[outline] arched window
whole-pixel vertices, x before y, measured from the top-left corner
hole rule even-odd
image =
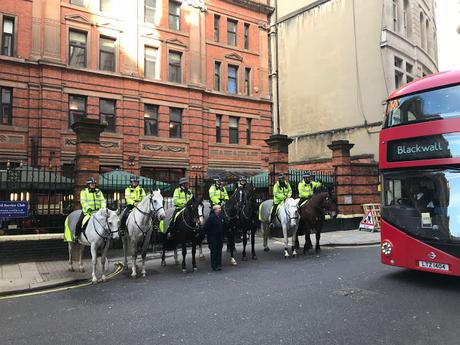
[[[393,0],[392,3],[392,7],[393,25],[393,30],[394,32],[398,32],[399,30],[398,9],[398,0]]]
[[[426,38],[425,37],[425,23],[423,14],[421,11],[420,16],[419,24],[420,36],[420,47],[423,49],[425,49]]]
[[[426,19],[425,24],[425,28],[426,44],[425,46],[427,51],[430,53],[431,51],[431,41],[430,36],[431,38],[429,27],[429,23],[428,19]]]
[[[410,9],[409,0],[404,0],[403,5],[403,23],[404,33],[408,39],[411,33]]]

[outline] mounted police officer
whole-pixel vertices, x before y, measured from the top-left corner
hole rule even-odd
[[[275,184],[273,188],[273,206],[270,219],[270,227],[273,227],[274,221],[276,214],[278,206],[282,203],[288,198],[292,196],[292,190],[290,184],[285,180],[285,176],[282,173],[278,175],[278,180]]]
[[[302,205],[304,201],[306,201],[310,199],[314,193],[316,189],[320,188],[322,186],[321,182],[313,181],[311,180],[312,176],[310,173],[305,173],[302,175],[303,179],[298,185],[298,191],[300,200],[299,205]]]
[[[175,219],[178,212],[180,212],[186,205],[188,201],[192,199],[193,195],[191,190],[189,188],[189,184],[188,179],[184,177],[185,178],[180,178],[179,183],[179,187],[176,188],[173,194],[173,200],[175,209],[171,219],[170,224],[168,230],[169,234],[174,227]]]
[[[130,186],[126,187],[125,192],[126,206],[123,212],[120,225],[122,230],[126,230],[126,221],[128,217],[131,210],[144,198],[146,194],[144,189],[139,185],[139,179],[134,176],[130,178]]]
[[[222,181],[220,177],[216,177],[215,179],[214,177],[214,184],[210,187],[209,191],[209,195],[211,203],[212,206],[217,205],[221,205],[226,202],[229,198],[228,193],[225,187],[225,186],[222,185]]]
[[[74,241],[77,242],[78,238],[81,233],[83,228],[82,224],[86,216],[89,220],[90,215],[102,208],[106,208],[106,201],[103,194],[96,186],[96,180],[91,176],[86,182],[87,187],[81,191],[80,196],[80,200],[82,212],[76,226],[75,232],[75,236]],[[85,225],[88,224],[86,220]]]
[[[238,188],[242,188],[243,189],[247,188],[247,177],[243,176],[240,176],[238,184]]]

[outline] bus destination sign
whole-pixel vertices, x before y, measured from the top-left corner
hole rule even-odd
[[[387,162],[393,162],[445,158],[460,157],[460,133],[450,133],[431,136],[420,137],[391,141],[388,142],[387,149]]]

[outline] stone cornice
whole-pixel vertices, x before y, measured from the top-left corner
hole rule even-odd
[[[223,0],[224,2],[239,6],[247,9],[262,13],[268,15],[272,14],[274,10],[274,8],[268,5],[262,4],[255,1],[249,0]]]

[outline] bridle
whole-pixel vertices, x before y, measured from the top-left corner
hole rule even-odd
[[[149,197],[149,207],[150,211],[146,212],[139,209],[137,205],[134,208],[143,215],[149,217],[153,224],[154,222],[155,224],[155,219],[158,223],[160,220],[158,216],[159,211],[164,208],[162,204],[159,208],[155,209],[153,202],[153,195],[152,193]],[[133,215],[135,225],[142,233],[145,240],[145,236],[146,237],[149,230],[144,231],[140,225],[138,223],[135,216]]]
[[[288,211],[288,207],[286,207],[286,200],[284,203],[284,209],[286,216],[289,221],[295,220],[299,220],[300,216],[298,213],[298,206],[297,209],[297,213],[298,215],[294,217],[292,217]]]
[[[198,218],[199,220],[200,215],[197,211],[197,215],[198,216],[194,217],[193,212],[193,204],[192,204],[183,211],[181,217],[184,224],[187,228],[195,232],[195,231],[199,229],[199,223]],[[191,217],[195,222],[195,226],[190,225],[185,217],[186,210],[187,212],[188,210],[191,214],[192,213]],[[197,210],[198,210],[199,206],[203,207],[203,205],[200,201],[196,206]]]
[[[231,203],[233,206],[235,203],[235,192],[230,199],[222,205],[222,210],[225,218],[229,221],[231,221],[238,218],[238,210],[236,211],[234,216],[231,216],[227,210],[227,208],[226,206]]]
[[[106,242],[109,239],[113,237],[111,236],[115,233],[119,232],[119,229],[115,230],[112,230],[108,221],[108,220],[110,217],[109,213],[107,212],[105,219],[106,227],[102,224],[96,216],[96,214],[90,218],[94,219],[93,220],[93,224],[94,230],[98,236]],[[99,224],[104,231],[103,235],[108,229],[108,235],[106,236],[101,235],[97,230],[97,228],[94,223],[95,221]]]
[[[251,214],[248,215],[245,211],[246,208],[249,207],[253,204],[255,204],[254,200],[252,197],[252,195],[248,196],[247,194],[246,199],[243,203],[243,207],[241,209],[241,216],[248,221],[252,221]]]
[[[157,216],[160,210],[164,208],[165,207],[161,206],[158,208],[156,210],[153,204],[153,194],[151,194],[149,198],[149,206],[150,211],[148,212],[143,211],[137,207],[137,204],[134,208],[142,214],[142,215],[151,217],[151,218],[153,221],[155,217],[158,221],[159,220],[158,216]]]

